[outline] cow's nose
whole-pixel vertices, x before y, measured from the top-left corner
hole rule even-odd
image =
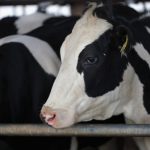
[[[53,126],[55,128],[62,128],[67,127],[73,124],[75,120],[74,113],[75,112],[71,109],[62,109],[58,108],[60,109],[55,109],[48,106],[43,106],[41,111],[41,115],[40,115],[42,120],[49,125]]]
[[[54,110],[47,106],[43,106],[43,108],[42,108],[40,116],[41,120],[49,125],[53,125],[55,123],[56,117],[56,112]]]

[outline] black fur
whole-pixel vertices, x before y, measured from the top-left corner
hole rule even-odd
[[[80,53],[77,68],[78,72],[82,72],[84,73],[84,77],[86,90],[87,95],[91,97],[96,97],[104,94],[116,88],[122,80],[122,76],[126,68],[127,62],[126,57],[121,55],[120,51],[117,46],[111,38],[112,31],[108,30],[101,36],[91,44],[86,46],[84,50]],[[86,59],[90,57],[96,57],[98,58],[98,62],[96,64],[92,65],[85,64]]]
[[[93,15],[97,14],[95,15],[98,16],[100,18],[107,19],[107,21],[109,21],[111,23],[117,20],[116,19],[116,18],[120,18],[125,20],[128,21],[133,21],[137,19],[141,16],[140,13],[139,13],[133,9],[125,5],[120,4],[117,4],[113,5],[113,13],[109,13],[109,9],[108,8],[107,10],[105,5],[101,7],[97,7],[93,12]]]
[[[0,122],[7,123],[5,122],[14,123],[37,123],[41,122],[39,116],[40,110],[42,106],[42,105],[47,99],[55,78],[54,76],[46,73],[44,71],[27,49],[23,44],[17,43],[8,43],[0,47],[0,92],[0,111],[1,109],[0,118]]]
[[[16,34],[17,33],[17,29],[14,23],[15,23],[15,21],[19,18],[15,17],[7,17],[0,20],[0,38],[2,38],[9,35]]]

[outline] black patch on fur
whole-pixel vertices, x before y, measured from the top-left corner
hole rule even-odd
[[[112,30],[108,30],[96,40],[92,43],[86,46],[80,54],[78,60],[77,69],[79,73],[83,72],[84,76],[85,84],[85,90],[88,96],[93,97],[101,96],[102,95],[108,92],[113,90],[119,85],[122,80],[122,77],[127,64],[127,60],[125,56],[121,56],[120,51],[118,48],[118,44],[115,40],[111,38],[112,34]],[[84,61],[85,61],[87,57],[94,57],[92,56],[98,57],[98,63],[93,65],[84,65]]]
[[[121,4],[114,4],[112,10],[114,12],[109,12],[108,8],[107,10],[105,5],[100,7],[98,7],[93,11],[93,15],[97,14],[95,15],[98,16],[100,18],[105,19],[110,22],[110,23],[115,22],[116,19],[123,19],[128,21],[132,21],[139,18],[140,17],[140,13],[139,13],[133,9],[125,5]],[[114,16],[111,16],[112,15]]]
[[[46,73],[41,67],[30,53],[29,51],[23,44],[10,42],[12,43],[3,44],[0,48],[0,111],[1,109],[0,118],[0,122],[3,123],[37,123],[41,122],[39,115],[42,105],[44,104],[48,97],[55,78],[54,76]]]
[[[15,23],[15,21],[19,18],[15,17],[6,17],[0,20],[0,38],[2,38],[9,35],[16,34],[17,33],[17,29],[14,23]]]
[[[144,48],[145,48],[145,49],[150,55],[150,42],[149,44],[150,38],[150,32],[149,34],[145,27],[149,27],[150,29],[150,20],[149,18],[145,18],[140,20],[135,21],[132,25],[133,27],[132,26],[132,31],[134,35],[135,41],[139,43],[142,43]]]
[[[148,65],[145,61],[141,59],[135,51],[136,50],[132,50],[129,54],[128,56],[129,60],[129,61],[133,67],[136,73],[144,87],[143,86],[143,90],[144,96],[143,94],[144,105],[146,110],[150,115],[150,70]]]

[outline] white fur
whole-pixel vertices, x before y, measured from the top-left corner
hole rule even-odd
[[[150,32],[150,28],[147,26],[145,27],[148,32],[149,34]]]
[[[134,46],[135,50],[139,56],[142,60],[146,61],[146,62],[149,66],[150,69],[150,55],[145,49],[143,45],[139,43],[138,43]]]
[[[124,109],[123,111],[125,115],[125,117],[133,122],[138,124],[141,123],[145,123],[145,119],[144,118],[149,115],[148,114],[144,106],[143,101],[143,85],[140,81],[138,77],[131,66],[130,67],[132,68],[130,68],[133,72],[134,74],[130,81],[130,83],[128,83],[128,85],[130,88],[128,92],[125,94],[129,94],[125,96],[128,97],[128,101],[127,102],[125,106],[124,104]],[[123,87],[126,88],[127,88],[127,86]],[[128,74],[126,75],[129,75],[129,71]],[[140,114],[139,112],[140,109]]]
[[[15,24],[17,28],[18,32],[18,34],[24,34],[29,32],[43,25],[43,22],[47,19],[51,17],[49,14],[37,13],[39,12],[29,15],[20,17],[19,19],[15,21]]]
[[[60,62],[57,56],[53,50],[46,42],[36,38],[24,35],[13,35],[1,39],[0,41],[0,45],[6,44],[7,43],[14,42],[21,43],[27,47],[29,51],[44,70],[46,72],[55,76],[57,75],[60,66]]]

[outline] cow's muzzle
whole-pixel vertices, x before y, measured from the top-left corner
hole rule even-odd
[[[41,110],[40,116],[42,121],[51,126],[55,128],[64,128],[72,125],[73,123],[74,125],[74,113],[71,111],[70,113],[68,110],[60,109],[54,109],[48,106],[43,106]]]

